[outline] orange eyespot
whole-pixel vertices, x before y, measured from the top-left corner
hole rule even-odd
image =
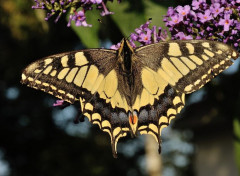
[[[137,113],[134,111],[134,113],[129,113],[129,123],[132,125],[136,124],[138,121]]]

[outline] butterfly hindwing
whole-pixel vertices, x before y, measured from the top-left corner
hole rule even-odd
[[[125,109],[123,108],[116,107],[112,107],[111,103],[108,103],[99,97],[99,94],[97,93],[93,95],[89,93],[86,93],[85,97],[89,98],[91,100],[90,101],[84,104],[83,111],[83,115],[85,115],[89,120],[91,122],[94,124],[97,124],[100,128],[102,130],[110,135],[111,141],[112,146],[113,156],[116,157],[117,149],[117,143],[119,139],[120,138],[126,136],[128,131],[129,131],[129,126],[127,114]]]
[[[133,104],[132,108],[138,115],[138,131],[142,134],[149,134],[153,136],[159,144],[159,150],[161,150],[161,140],[160,138],[162,130],[169,125],[172,119],[174,119],[184,106],[185,102],[185,94],[178,91],[174,88],[166,81],[162,75],[160,75],[152,69],[145,65],[147,64],[142,64],[141,68],[141,72],[139,76],[141,80],[141,84],[137,86],[139,86],[138,93]]]
[[[161,139],[160,137],[163,129],[169,125],[172,119],[174,119],[179,112],[180,114],[180,112],[184,106],[185,102],[185,94],[183,94],[177,91],[172,87],[168,84],[164,89],[164,93],[160,94],[158,98],[155,98],[153,105],[149,104],[143,107],[139,110],[139,124],[138,131],[142,134],[149,134],[151,135],[155,138],[159,145],[159,150],[161,150]]]

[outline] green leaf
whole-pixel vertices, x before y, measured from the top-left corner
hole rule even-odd
[[[86,14],[86,20],[88,24],[92,24],[92,27],[88,27],[78,26],[75,25],[75,22],[72,22],[71,27],[76,33],[81,40],[82,43],[88,48],[98,48],[100,43],[99,36],[98,38],[98,33],[100,26],[100,22],[99,24],[98,19],[97,21],[100,12],[96,10],[91,10],[93,11],[87,11]]]
[[[167,29],[165,26],[165,23],[163,21],[163,16],[167,14],[168,7],[173,6],[175,1],[169,0],[171,1],[163,1],[160,3],[156,3],[156,1],[152,1],[148,0],[149,1],[144,1],[145,13],[144,12],[145,19],[152,18],[152,25],[156,25],[157,27],[161,27]]]
[[[130,1],[122,1],[121,3],[117,3],[117,1],[113,1],[113,3],[107,3],[107,5],[108,9],[112,12],[114,12],[114,14],[110,16],[116,24],[122,33],[125,37],[130,35],[133,31],[134,33],[134,29],[138,27],[142,24],[146,22],[146,18],[145,20],[144,15],[142,12],[138,12],[137,9],[133,10],[130,7]]]

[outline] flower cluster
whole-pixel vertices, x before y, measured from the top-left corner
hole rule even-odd
[[[164,19],[166,25],[171,33],[173,39],[203,39],[216,40],[233,45],[235,48],[239,48],[240,34],[240,0],[211,0],[211,3],[209,4],[204,0],[193,0],[191,6],[187,5],[183,6],[178,6],[175,8],[170,7]]]
[[[161,40],[166,40],[168,37],[167,32],[166,30],[162,30],[162,28],[160,27],[156,28],[158,27],[154,26],[151,29],[150,26],[151,20],[149,20],[144,24],[140,26],[141,27],[135,29],[135,33],[131,33],[129,40],[130,43],[133,48],[136,48],[136,42],[140,43],[140,46],[142,46],[150,44],[159,42]],[[116,44],[118,45],[113,45],[112,44],[111,49],[117,49],[120,47],[120,43]]]
[[[75,21],[75,25],[78,26],[91,27],[92,25],[91,24],[87,24],[85,14],[87,10],[92,10],[94,5],[96,5],[97,10],[102,10],[101,15],[102,16],[113,14],[113,12],[108,11],[108,10],[106,6],[107,0],[57,0],[33,0],[35,1],[35,5],[31,7],[34,9],[42,9],[47,11],[47,17],[44,19],[47,20],[54,15],[57,15],[55,22],[57,22],[62,15],[63,14],[67,12],[70,12],[69,20],[67,26],[69,27],[70,26],[72,21]],[[120,0],[117,1],[120,2]],[[109,0],[112,1],[114,0]]]

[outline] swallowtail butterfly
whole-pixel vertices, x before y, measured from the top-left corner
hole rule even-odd
[[[216,41],[196,40],[166,41],[133,49],[128,40],[123,39],[118,50],[104,49],[88,49],[58,54],[46,57],[35,62],[26,67],[22,74],[22,78],[21,82],[33,88],[41,90],[70,103],[80,102],[81,113],[88,118],[91,123],[96,124],[104,131],[110,135],[113,154],[115,158],[117,155],[117,143],[120,138],[126,136],[129,131],[135,137],[138,133],[143,134],[150,134],[155,138],[159,145],[159,152],[161,149],[161,135],[162,129],[168,126],[184,106],[185,100],[185,94],[191,93],[199,89],[218,74],[233,64],[232,59],[238,59],[238,54],[234,49],[227,45]]]

